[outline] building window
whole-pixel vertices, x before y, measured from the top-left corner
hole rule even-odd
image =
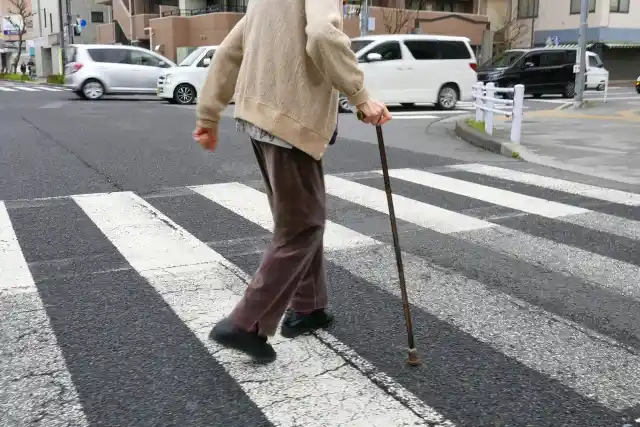
[[[103,12],[97,11],[92,11],[91,14],[91,22],[94,23],[104,23],[104,17]]]
[[[539,4],[539,0],[519,0],[518,3],[518,19],[522,19],[533,18],[538,16]]]
[[[619,13],[629,13],[630,4],[630,0],[610,0],[610,12]]]
[[[570,14],[580,14],[581,2],[581,0],[570,0]],[[588,7],[588,12],[590,13],[594,13],[595,11],[596,4],[596,0],[589,0]],[[611,0],[612,2],[615,0]]]

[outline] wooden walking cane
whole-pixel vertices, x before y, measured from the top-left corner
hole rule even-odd
[[[421,364],[415,345],[414,338],[412,320],[406,287],[403,264],[398,234],[390,181],[382,128],[380,125],[376,125],[376,131],[386,194],[396,259],[404,314],[407,329],[408,347],[408,364],[412,366],[417,366]],[[358,120],[362,120],[364,115],[361,111],[357,111]]]

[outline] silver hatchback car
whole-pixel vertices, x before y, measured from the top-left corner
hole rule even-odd
[[[155,95],[158,78],[177,65],[165,57],[149,50],[139,47],[124,45],[89,45],[75,44],[68,47],[68,63],[65,68],[65,86],[71,89],[80,96],[86,99],[96,100],[106,95]]]

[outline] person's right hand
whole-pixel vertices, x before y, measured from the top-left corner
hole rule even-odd
[[[392,119],[392,117],[385,104],[379,101],[373,100],[369,100],[357,106],[356,105],[357,110],[362,113],[363,117],[361,119],[362,122],[371,124],[376,125],[381,125],[387,122]]]
[[[196,127],[192,134],[194,140],[200,144],[203,148],[210,151],[215,151],[217,144],[217,132],[213,129],[208,128]]]

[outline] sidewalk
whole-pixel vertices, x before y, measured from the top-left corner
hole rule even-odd
[[[622,110],[613,105],[598,103],[579,110],[569,109],[526,112],[522,126],[521,145],[509,143],[510,120],[495,120],[493,137],[470,128],[464,119],[456,122],[456,134],[471,143],[508,156],[519,157],[523,160],[584,174],[634,184],[640,184],[640,108]]]

